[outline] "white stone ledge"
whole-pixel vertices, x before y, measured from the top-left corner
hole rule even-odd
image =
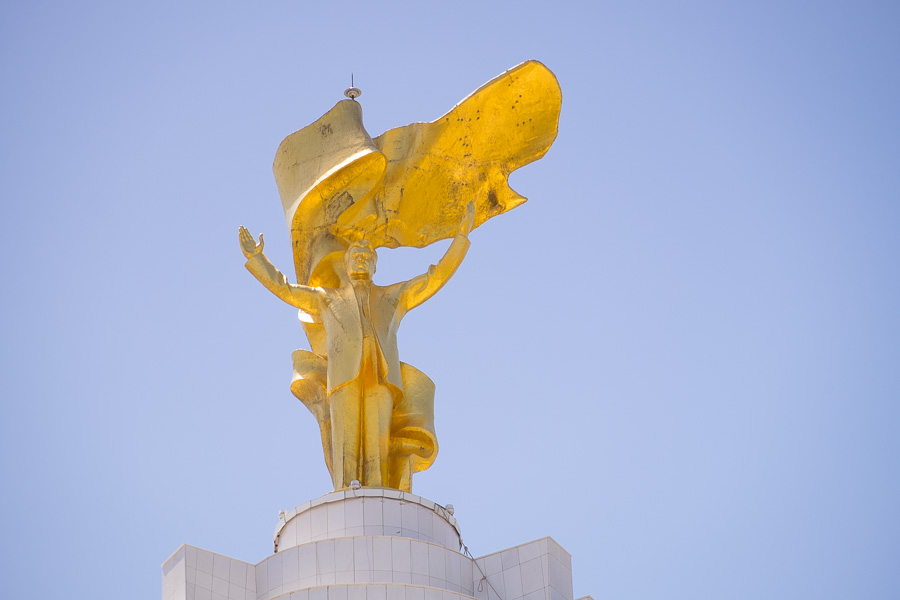
[[[283,593],[269,600],[476,600],[473,596],[466,595],[427,586],[422,586],[391,584],[351,584],[347,585],[330,585]]]
[[[434,543],[400,537],[376,536],[329,539],[293,547],[268,557],[256,566],[256,586],[260,600],[270,599],[293,590],[339,584],[399,584],[431,587],[471,595],[473,591],[473,569],[471,559],[456,551]]]
[[[433,543],[457,550],[461,547],[461,538],[457,521],[444,507],[415,495],[391,489],[363,488],[359,490],[335,492],[303,504],[289,511],[281,511],[273,539],[274,551],[278,553],[292,547],[312,542],[345,537],[376,536],[404,537]]]

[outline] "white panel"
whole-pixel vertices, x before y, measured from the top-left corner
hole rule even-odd
[[[387,600],[405,600],[405,588],[402,586],[393,585],[391,586],[387,586]],[[399,516],[399,510],[398,512],[398,518]]]
[[[351,538],[343,538],[334,540],[335,571],[343,571],[352,572],[354,569],[354,540]]]
[[[297,545],[297,525],[295,520],[288,524],[282,531],[278,540],[278,549],[282,550],[293,547]]]
[[[283,585],[282,575],[283,571],[282,567],[283,561],[283,556],[280,554],[276,554],[265,561],[267,570],[267,588],[258,591],[263,592],[270,590],[275,590]]]
[[[464,592],[470,595],[474,595],[474,561],[467,557],[459,554],[460,570],[460,584]]]
[[[316,546],[312,544],[308,544],[298,547],[298,580],[316,576],[317,568]]]
[[[548,554],[542,554],[540,558],[542,565],[542,571],[545,575],[545,584],[548,588],[550,585],[550,568],[549,566],[551,558]]]
[[[391,570],[374,570],[373,573],[373,582],[378,583],[389,583],[393,582],[393,576],[394,572]]]
[[[539,557],[541,553],[540,543],[536,541],[518,546],[519,563],[521,564]]]
[[[518,548],[512,548],[501,552],[501,559],[502,569],[506,570],[518,565],[519,563]]]
[[[182,600],[186,597],[187,581],[187,574],[188,570],[194,571],[194,569],[188,569],[186,562],[186,547],[182,546],[177,552],[164,563],[163,567],[162,590],[162,596],[163,600]]]
[[[228,581],[214,576],[213,579],[213,587],[212,591],[215,596],[217,594],[226,597],[229,595],[229,585]]]
[[[306,543],[312,539],[311,520],[311,513],[309,510],[298,515],[292,522],[294,525],[296,533],[296,540],[298,544]]]
[[[424,552],[421,544],[415,544],[415,548],[411,551],[411,561],[412,573],[426,576],[429,575],[429,568],[428,553]],[[429,583],[426,579],[426,586]],[[415,578],[412,579],[415,583]]]
[[[309,509],[310,521],[310,527],[311,539],[314,540],[323,539],[327,534],[327,509],[322,505]]]
[[[566,568],[565,563],[562,570],[563,586],[561,590],[566,600],[572,600],[573,596],[573,589],[572,574],[570,569]]]
[[[285,551],[278,553],[282,555],[282,585],[294,587],[299,579],[299,549],[295,546]]]
[[[391,543],[391,538],[375,538],[373,541],[373,546],[374,566],[375,570],[392,570],[392,562],[391,558],[392,554]]]
[[[406,589],[406,600],[424,600],[424,588],[418,587],[411,587]]]
[[[353,539],[354,571],[365,571],[374,569],[373,553],[372,540],[364,538],[358,537]],[[361,513],[361,505],[360,507],[360,515]]]
[[[428,551],[429,573],[431,577],[446,581],[446,566],[445,549],[434,545],[427,546]]]
[[[232,559],[230,562],[230,568],[229,579],[230,583],[236,584],[243,588],[246,588],[247,574],[246,563]]]
[[[420,509],[417,510],[418,514],[417,518],[418,524],[419,539],[433,540],[433,523],[432,519],[433,513]]]
[[[522,583],[522,591],[525,596],[536,591],[542,590],[545,585],[547,585],[542,567],[542,562],[539,556],[525,562],[521,565]]]
[[[228,582],[230,575],[230,565],[231,559],[220,555],[215,555],[213,558],[214,562],[213,573],[213,577],[222,579]]]
[[[213,566],[214,556],[212,553],[202,550],[198,550],[196,567],[198,571],[212,576],[213,572]]]
[[[431,517],[432,523],[432,532],[431,536],[434,541],[443,545],[446,541],[446,530],[449,528],[449,524],[441,517],[436,513],[432,513]]]
[[[364,523],[363,514],[363,504],[364,500],[360,498],[352,498],[343,502],[344,510],[345,528],[359,527],[363,527]]]
[[[401,528],[401,506],[399,502],[389,501],[385,501],[383,505],[383,520],[386,532],[390,535],[395,535]]]
[[[366,600],[366,586],[360,585],[348,586],[348,600]]]
[[[334,502],[326,505],[327,523],[327,529],[330,535],[343,535],[345,527],[345,510],[342,502]]]
[[[485,575],[490,576],[502,571],[502,564],[500,554],[495,554],[487,555],[484,559],[484,566],[482,567]]]
[[[196,588],[194,594],[194,600],[212,600],[212,594],[211,590],[207,589]]]
[[[460,576],[461,571],[460,564],[460,555],[451,551],[445,551],[445,580],[450,583],[456,584],[457,586],[461,585]]]
[[[501,572],[489,576],[486,584],[491,591],[489,598],[493,599],[496,596],[503,600],[507,600],[507,595],[505,587],[503,574]]]
[[[212,590],[212,575],[201,571],[197,571],[196,576],[196,587],[203,588],[203,589]]]
[[[367,589],[367,600],[387,600],[386,591],[386,585],[368,585],[366,589]]]
[[[334,575],[334,584],[352,584],[357,582],[354,571],[336,571]]]
[[[334,544],[334,540],[327,540],[316,544],[317,571],[318,575],[333,574],[335,569]],[[322,582],[323,584],[327,583],[323,577]]]
[[[412,583],[412,575],[409,571],[404,572],[395,570],[393,572],[393,582],[399,584],[406,584],[408,585]]]
[[[404,530],[418,531],[418,508],[415,504],[404,502],[401,506],[401,525]]]
[[[255,597],[256,587],[256,566],[249,564],[246,565],[247,573],[246,588],[254,593]]]
[[[563,577],[563,570],[561,562],[555,557],[551,555],[549,562],[549,583],[550,587],[562,592],[564,588]]]
[[[298,581],[297,585],[297,589],[306,589],[315,587],[321,584],[320,583],[317,576],[313,575],[315,576],[309,577],[301,577]]]
[[[411,549],[409,539],[395,538],[391,540],[392,564],[393,570],[397,572],[411,573]]]
[[[228,596],[228,600],[244,600],[246,593],[246,591],[244,587],[233,583],[229,583]]]
[[[383,527],[383,523],[382,500],[379,498],[366,498],[363,504],[364,518],[364,528],[377,527],[380,529]]]
[[[348,587],[345,585],[336,585],[328,588],[328,600],[348,600]]]
[[[506,593],[503,600],[515,600],[522,597],[523,593],[521,570],[519,564],[509,569],[505,569],[503,573],[504,577],[504,582]],[[518,560],[518,555],[516,555],[516,560]]]

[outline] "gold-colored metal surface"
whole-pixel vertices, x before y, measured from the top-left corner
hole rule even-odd
[[[374,139],[364,130],[360,105],[354,100],[342,100],[319,120],[287,137],[278,148],[273,168],[292,239],[297,284],[292,284],[264,257],[262,234],[258,242],[241,226],[240,241],[249,269],[273,294],[297,308],[312,349],[294,351],[291,390],[306,405],[319,422],[325,459],[336,490],[348,487],[354,478],[369,487],[391,487],[411,492],[411,475],[432,465],[438,449],[433,420],[434,383],[422,372],[399,360],[397,333],[403,315],[435,294],[457,270],[469,246],[467,236],[474,227],[526,201],[507,185],[510,172],[543,156],[555,138],[562,93],[552,73],[542,64],[529,60],[485,84],[436,121],[397,127]],[[444,257],[424,274],[409,281],[381,287],[372,282],[379,247],[424,246],[446,238],[454,238]]]

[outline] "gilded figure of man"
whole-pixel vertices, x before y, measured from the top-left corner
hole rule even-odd
[[[404,483],[398,484],[398,473],[391,473],[391,426],[394,410],[404,401],[404,373],[416,371],[398,360],[397,333],[400,322],[407,312],[429,299],[449,280],[461,263],[469,247],[468,236],[475,222],[475,206],[469,202],[456,235],[444,256],[424,274],[405,282],[382,287],[373,283],[377,257],[375,250],[367,241],[355,242],[348,247],[344,255],[345,277],[339,287],[315,287],[289,283],[286,277],[273,266],[264,255],[262,234],[257,243],[245,228],[240,228],[239,237],[247,268],[265,287],[285,302],[299,309],[324,326],[327,342],[324,402],[315,407],[308,403],[323,425],[330,422],[329,430],[323,430],[327,463],[330,468],[335,490],[347,488],[354,479],[367,487],[408,487],[408,472],[402,476]]]

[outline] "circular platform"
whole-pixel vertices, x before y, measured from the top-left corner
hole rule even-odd
[[[432,543],[457,551],[461,548],[461,537],[456,520],[445,507],[415,495],[397,490],[376,488],[362,488],[331,493],[303,504],[290,511],[282,511],[274,536],[274,548],[276,553],[289,548],[312,542],[337,538],[369,536],[384,536],[408,538]]]

